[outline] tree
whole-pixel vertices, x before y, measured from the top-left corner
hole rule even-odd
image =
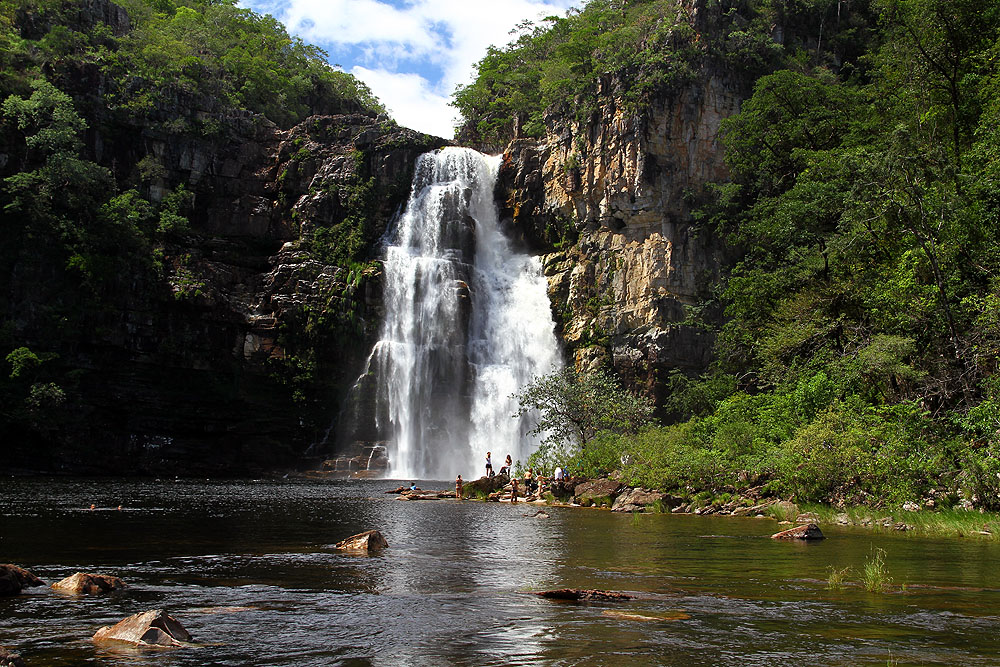
[[[621,434],[634,433],[651,422],[653,406],[649,400],[622,388],[618,381],[602,369],[584,373],[568,368],[537,377],[514,396],[520,405],[516,418],[537,410],[540,415],[539,421],[531,433],[544,436],[543,445],[556,446],[567,443],[584,448],[591,439],[600,432],[607,431]]]

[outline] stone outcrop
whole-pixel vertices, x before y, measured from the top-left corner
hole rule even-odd
[[[380,550],[389,547],[388,543],[382,534],[377,530],[370,530],[350,537],[336,544],[335,548],[340,550],[357,551],[369,551]]]
[[[20,594],[24,588],[46,585],[46,583],[29,571],[16,565],[10,564],[2,564],[0,567],[0,596],[8,596]]]
[[[658,506],[663,511],[671,510],[681,504],[681,500],[665,493],[637,488],[624,490],[614,501],[611,511],[620,512],[646,511],[651,506]]]
[[[825,537],[820,529],[816,524],[811,523],[801,525],[773,534],[771,538],[777,540],[821,540]]]
[[[133,615],[112,626],[106,626],[99,629],[93,636],[94,642],[105,642],[109,641],[122,642],[138,646],[181,646],[193,639],[181,624],[162,610],[151,610]]]
[[[499,474],[492,477],[482,477],[477,480],[468,481],[463,484],[462,496],[466,498],[484,497],[502,490],[511,482],[506,474]]]
[[[733,80],[724,72],[705,71],[697,81],[678,92],[663,95],[638,114],[629,112],[620,99],[621,82],[602,80],[597,111],[582,122],[570,116],[552,115],[546,119],[547,133],[542,139],[516,139],[505,150],[498,191],[504,216],[529,246],[547,254],[543,257],[553,309],[563,339],[574,352],[576,367],[584,369],[609,362],[629,384],[660,397],[661,381],[674,368],[690,373],[703,370],[710,361],[713,338],[710,328],[722,315],[709,304],[711,287],[732,252],[707,230],[696,229],[690,210],[705,197],[705,184],[728,179],[718,134],[723,120],[737,112],[747,89],[746,82]]]
[[[120,578],[110,575],[77,572],[73,575],[53,584],[51,588],[59,592],[74,595],[97,594],[126,589],[127,585]]]
[[[620,481],[609,479],[595,479],[577,485],[574,491],[574,502],[584,506],[594,505],[612,507],[615,499],[622,490],[624,486]]]

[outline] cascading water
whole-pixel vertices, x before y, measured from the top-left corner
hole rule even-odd
[[[534,377],[559,365],[559,353],[544,279],[538,259],[515,251],[500,229],[493,194],[499,160],[466,148],[447,148],[420,156],[410,199],[386,250],[384,294],[385,320],[366,372],[376,375],[375,414],[377,432],[388,442],[389,474],[394,477],[448,479],[459,473],[470,477],[480,474],[485,453],[492,450],[497,470],[506,454],[523,461],[536,445],[527,434],[532,424],[512,417],[518,405],[510,397]]]

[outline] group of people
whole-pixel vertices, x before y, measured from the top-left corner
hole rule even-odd
[[[531,467],[526,470],[521,481],[514,476],[512,456],[508,454],[503,465],[497,474],[508,476],[511,482],[511,503],[517,503],[518,494],[522,491],[519,487],[523,483],[523,493],[525,497],[531,494],[541,494],[544,490],[548,478],[544,477],[540,471],[536,475]],[[492,461],[492,452],[488,451],[485,458],[485,476],[489,478],[494,477]],[[460,473],[455,480],[456,497],[462,499],[464,482]],[[565,477],[565,470],[560,466],[556,466],[552,481],[562,481]]]

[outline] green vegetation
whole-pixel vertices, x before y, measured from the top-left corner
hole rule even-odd
[[[321,51],[290,36],[276,20],[239,7],[231,0],[122,0],[114,4],[73,0],[0,0],[0,236],[0,355],[8,369],[0,374],[0,424],[26,453],[38,442],[55,449],[60,438],[83,440],[94,422],[88,395],[110,375],[131,351],[155,360],[191,358],[190,331],[168,320],[177,312],[191,313],[212,303],[211,269],[202,246],[204,203],[214,185],[197,167],[178,168],[177,154],[223,156],[232,141],[244,141],[271,121],[284,128],[315,114],[360,113],[373,117],[385,111],[367,88],[351,76],[328,66]],[[219,382],[205,387],[205,398],[229,407],[238,393],[239,356],[210,360]],[[349,267],[368,251],[353,237],[331,234],[314,250],[318,258]],[[312,327],[342,333],[358,329],[357,312],[339,306],[330,325],[317,320]],[[292,375],[309,378],[308,359]],[[299,145],[294,160],[309,160],[309,151]],[[171,377],[152,381],[169,394]],[[252,247],[246,254],[270,254],[275,248]],[[368,220],[361,243],[375,234]],[[146,334],[152,327],[162,334],[156,343]],[[348,279],[356,288],[361,270]],[[348,196],[346,207],[363,204]]]
[[[622,388],[620,384],[603,370],[582,373],[571,369],[563,369],[535,378],[515,396],[520,406],[515,418],[537,411],[540,417],[530,433],[544,436],[541,446],[529,459],[529,466],[536,470],[551,471],[577,449],[590,453],[592,441],[598,433],[621,434],[634,434],[651,420],[653,406],[648,400]],[[592,463],[599,461],[606,464],[603,470],[613,469],[618,461],[603,461],[600,454],[592,454],[586,460]]]
[[[827,588],[830,590],[842,590],[845,579],[850,572],[850,567],[838,568],[834,566],[830,566],[827,582]]]
[[[863,584],[866,590],[873,592],[884,592],[892,585],[892,580],[888,573],[885,561],[886,553],[884,549],[875,547],[863,567],[861,575]]]
[[[864,40],[868,11],[834,0],[789,3],[782,0],[711,0],[693,12],[687,4],[669,0],[591,0],[580,9],[572,9],[563,17],[550,16],[537,24],[526,22],[519,26],[517,38],[504,48],[491,47],[478,65],[476,80],[456,90],[453,103],[465,119],[460,135],[497,146],[516,135],[542,136],[546,114],[559,113],[585,120],[597,106],[615,96],[629,113],[638,113],[653,101],[677,92],[696,80],[706,64],[751,76],[773,70],[781,63],[822,64],[854,57]],[[783,44],[772,39],[773,31],[782,30]]]
[[[727,316],[718,331],[715,363],[703,377],[670,376],[665,411],[676,423],[629,434],[596,434],[571,464],[583,469],[619,469],[626,483],[694,496],[700,493],[790,498],[797,502],[890,509],[931,497],[988,510],[1000,510],[1000,242],[996,233],[1000,200],[1000,95],[1000,7],[973,1],[875,0],[852,4],[846,15],[832,16],[843,2],[796,3],[795,16],[774,17],[793,3],[708,3],[707,22],[721,29],[697,43],[701,61],[675,57],[708,70],[722,63],[743,63],[742,72],[756,75],[752,94],[722,128],[731,181],[714,184],[696,214],[701,233],[723,238],[742,253],[718,286]],[[485,135],[499,132],[499,120],[527,110],[537,118],[565,99],[596,94],[594,71],[587,68],[547,99],[543,76],[540,103],[533,107],[488,92],[501,65],[504,73],[565,68],[571,53],[599,53],[599,39],[627,26],[640,31],[642,12],[659,12],[658,29],[687,20],[664,4],[591,2],[581,11],[526,34],[505,50],[493,52],[480,65],[480,79],[456,96],[457,104]],[[785,27],[781,45],[769,41],[764,25]],[[643,76],[635,76],[638,109],[648,101]],[[731,48],[737,23],[751,51]],[[595,40],[593,50],[554,46],[577,43],[588,34]],[[668,95],[671,84],[657,83],[652,89]],[[476,90],[490,103],[470,103]],[[821,46],[814,28],[825,24]],[[617,72],[613,56],[603,71]],[[522,70],[509,64],[523,56]]]

